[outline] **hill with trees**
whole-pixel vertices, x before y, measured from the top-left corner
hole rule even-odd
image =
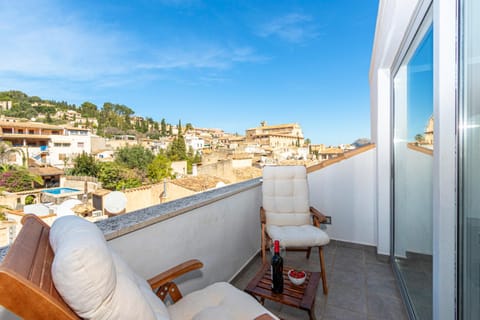
[[[100,107],[91,102],[87,101],[83,102],[80,106],[63,101],[45,100],[37,96],[30,96],[20,91],[13,90],[0,92],[0,101],[12,101],[12,108],[8,110],[1,110],[0,114],[11,117],[30,119],[51,124],[71,124],[75,126],[79,124],[75,118],[68,120],[66,114],[67,111],[74,111],[79,114],[86,120],[82,124],[89,128],[98,135],[103,136],[108,138],[117,135],[127,134],[139,137],[147,137],[153,139],[173,135],[172,128],[175,126],[170,124],[163,118],[159,123],[150,117],[143,117],[135,116],[135,111],[126,105],[106,102]],[[186,123],[185,129],[193,128],[192,123]]]

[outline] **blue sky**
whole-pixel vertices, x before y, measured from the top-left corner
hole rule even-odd
[[[164,117],[169,123],[190,122],[195,126],[221,128],[228,132],[244,134],[245,129],[257,126],[264,120],[269,124],[297,122],[302,126],[305,136],[315,143],[336,144],[353,142],[357,138],[370,136],[370,116],[368,75],[378,4],[377,0],[258,1],[142,0],[91,1],[57,0],[19,1],[0,0],[0,38],[2,42],[0,53],[0,90],[18,90],[47,99],[64,100],[78,105],[89,100],[101,107],[105,101],[125,104],[142,116],[148,116],[159,121]]]
[[[409,141],[414,141],[417,134],[424,134],[426,128],[429,120],[433,113],[434,96],[433,91],[433,29],[431,26],[412,56],[408,64],[408,77],[407,81],[408,87],[408,108],[407,112],[408,118],[408,137]]]

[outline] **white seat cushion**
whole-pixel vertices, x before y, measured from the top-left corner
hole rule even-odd
[[[271,239],[275,240],[279,240],[281,245],[287,247],[301,247],[322,246],[328,244],[330,240],[328,235],[324,231],[319,228],[312,225],[292,226],[285,226],[267,225],[266,230]]]
[[[59,293],[76,314],[85,319],[130,319],[165,320],[169,319],[168,311],[160,299],[156,299],[151,291],[144,289],[149,285],[138,276],[117,256],[113,257],[112,252],[105,240],[103,234],[94,224],[76,216],[67,216],[56,219],[50,231],[50,243],[55,254],[52,266],[52,279]]]
[[[243,292],[229,284],[224,282],[217,282],[203,289],[190,293],[174,304],[168,307],[169,312],[172,320],[252,320],[256,317],[264,313],[270,314],[275,319],[279,319],[270,313],[251,296]]]

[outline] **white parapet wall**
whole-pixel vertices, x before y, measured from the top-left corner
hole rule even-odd
[[[377,246],[377,238],[376,234],[377,226],[375,203],[376,192],[375,187],[375,159],[376,149],[373,148],[309,173],[310,203],[324,214],[332,217],[332,224],[326,227],[329,235],[332,239]]]
[[[204,268],[177,281],[182,292],[188,293],[218,281],[230,281],[260,250],[260,229],[259,210],[261,203],[261,192],[260,181],[256,179],[192,196],[106,220],[98,223],[99,227],[104,231],[111,247],[124,258],[133,269],[146,278],[151,277],[171,267],[190,259],[198,259],[204,263]]]

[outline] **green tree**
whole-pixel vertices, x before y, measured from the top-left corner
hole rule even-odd
[[[86,101],[87,102],[82,103],[79,108],[79,111],[83,117],[87,117],[93,118],[97,116],[98,109],[96,105],[90,102]]]
[[[121,166],[116,163],[112,162],[104,162],[100,164],[98,174],[98,178],[102,184],[102,187],[111,190],[115,190],[120,181],[122,180],[121,175],[121,170],[122,172]]]
[[[187,173],[191,174],[192,172],[192,165],[197,163],[201,163],[201,156],[198,152],[194,152],[193,148],[190,145],[187,155]]]
[[[166,120],[163,118],[162,117],[161,124],[161,134],[162,136],[166,136],[167,134],[167,129]]]
[[[152,152],[148,149],[140,145],[133,146],[126,146],[118,150],[115,156],[115,161],[131,169],[136,168],[145,172],[147,167],[153,160],[154,156]]]
[[[98,177],[104,188],[112,190],[121,190],[141,186],[142,182],[135,176],[135,172],[124,167],[118,163],[114,162],[105,162],[100,164],[99,168]]]
[[[47,112],[45,122],[49,124],[53,123],[53,121],[49,112],[48,114]]]
[[[151,182],[157,182],[162,180],[165,178],[171,178],[172,174],[171,162],[165,155],[159,154],[154,159],[147,167],[147,175]]]
[[[417,143],[421,143],[424,142],[425,138],[423,134],[416,134],[414,138]]]
[[[177,127],[178,131],[177,135],[179,136],[182,135],[182,127],[181,120],[180,119]]]
[[[172,142],[167,150],[167,157],[173,161],[186,160],[187,158],[187,153],[185,141],[182,135],[178,135]]]
[[[193,125],[190,123],[186,123],[185,127],[185,131],[193,130]]]
[[[73,159],[73,168],[68,171],[68,174],[76,176],[92,176],[96,177],[98,173],[99,169],[99,164],[95,159],[93,155],[88,154],[85,152],[81,152],[83,153]]]

